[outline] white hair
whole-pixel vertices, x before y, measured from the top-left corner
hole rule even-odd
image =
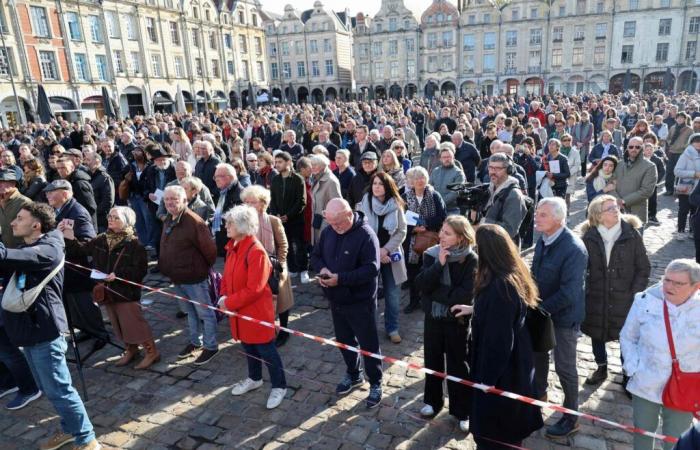
[[[248,198],[254,199],[263,203],[266,207],[270,205],[271,199],[271,195],[270,191],[263,186],[259,185],[252,185],[245,188],[240,194],[240,198],[244,203]]]
[[[328,158],[324,155],[322,154],[313,154],[308,156],[311,162],[312,166],[321,166],[325,168],[329,166],[330,162]]]
[[[127,227],[134,227],[136,222],[136,215],[134,211],[130,208],[126,206],[116,206],[111,209],[120,219]]]
[[[563,226],[566,224],[567,210],[566,202],[563,198],[557,197],[549,197],[541,199],[538,203],[537,207],[538,209],[544,205],[548,205],[551,207],[553,215],[561,221]]]
[[[218,163],[215,169],[217,170],[221,169],[226,171],[229,175],[235,179],[237,177],[236,170],[233,166],[227,163]]]
[[[223,218],[227,223],[231,223],[239,233],[248,236],[253,236],[257,234],[259,223],[258,214],[256,210],[250,206],[246,205],[237,205],[226,213]]]
[[[179,185],[172,185],[170,186],[166,186],[164,190],[164,195],[165,195],[169,193],[173,193],[177,195],[182,199],[186,199],[186,193],[183,187]]]
[[[695,284],[700,282],[700,265],[695,261],[691,259],[675,259],[669,263],[665,270],[665,273],[673,272],[674,273],[687,273],[690,279],[691,284]]]
[[[426,180],[426,181],[429,180],[429,175],[426,169],[421,166],[415,166],[411,168],[406,172],[406,177],[409,179],[414,180],[418,178],[422,178]]]

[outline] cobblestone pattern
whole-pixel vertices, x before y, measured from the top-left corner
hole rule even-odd
[[[474,449],[473,439],[459,431],[456,420],[449,416],[446,408],[431,422],[420,419],[418,412],[422,405],[423,374],[396,366],[385,367],[384,397],[379,408],[366,410],[364,404],[368,386],[340,399],[335,396],[334,388],[345,370],[338,349],[294,337],[281,349],[289,386],[287,397],[276,410],[268,411],[265,406],[270,387],[268,382],[260,389],[241,397],[231,397],[230,386],[247,375],[245,358],[239,345],[231,342],[228,324],[225,320],[218,326],[222,352],[206,366],[198,367],[191,364],[193,359],[177,361],[176,355],[187,343],[186,321],[175,319],[176,301],[160,295],[148,294],[154,303],[146,307],[146,316],[153,328],[163,360],[145,372],[113,367],[119,351],[108,346],[90,358],[84,369],[89,399],[85,404],[104,449],[200,449],[231,448],[268,450],[293,448],[316,449]],[[589,339],[583,336],[578,345],[581,410],[624,423],[631,423],[632,408],[621,387],[619,345],[609,344],[611,377],[596,390],[582,384],[594,365]],[[37,448],[39,442],[59,427],[59,419],[45,397],[21,411],[0,411],[0,448],[5,450]],[[659,217],[662,225],[648,228],[644,237],[652,259],[652,279],[657,281],[672,258],[693,256],[693,242],[672,240],[677,207],[673,197],[659,196]],[[568,440],[550,441],[538,431],[523,444],[527,449],[550,450],[569,448],[597,450],[631,450],[632,435],[620,430],[582,420],[580,432]],[[317,286],[296,286],[296,304],[290,318],[290,327],[325,337],[333,337],[328,305]],[[381,341],[383,353],[422,365],[422,314],[400,316],[401,345],[393,345],[386,338]],[[585,217],[585,200],[583,191],[579,189],[570,219],[571,226],[577,226]],[[549,400],[560,403],[564,396],[551,366]],[[149,286],[168,287],[167,281],[161,277],[149,276]],[[545,410],[547,424],[558,420]],[[79,387],[77,374],[72,366],[74,384]],[[407,291],[402,291],[402,307],[407,301]],[[86,352],[89,343],[81,346]]]

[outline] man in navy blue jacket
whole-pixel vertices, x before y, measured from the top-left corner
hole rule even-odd
[[[564,407],[574,410],[578,410],[578,385],[576,345],[580,327],[585,315],[585,280],[588,258],[587,251],[583,242],[566,227],[567,208],[564,200],[559,197],[550,197],[540,200],[535,213],[535,229],[543,233],[536,245],[532,266],[532,274],[537,284],[542,301],[540,306],[550,313],[555,328],[556,346],[553,350],[555,368],[564,392]],[[549,352],[535,353],[535,376],[538,395],[546,398],[547,380],[549,369]],[[556,424],[547,428],[546,435],[554,437],[563,437],[578,431],[577,416],[564,415]]]
[[[98,339],[96,343],[96,348],[101,348],[110,337],[105,329],[100,309],[93,303],[92,296],[93,283],[85,272],[70,266],[66,271],[64,287],[64,301],[69,310],[72,323],[78,329]],[[76,238],[82,242],[92,240],[96,235],[89,213],[74,197],[71,184],[66,180],[55,180],[44,188],[48,203],[55,210],[58,227],[61,231],[65,226],[73,228]],[[89,266],[87,256],[77,258],[71,258],[71,262],[81,265],[85,267]]]
[[[319,273],[318,281],[330,303],[332,318],[337,341],[352,346],[357,346],[371,353],[380,354],[379,343],[375,318],[379,264],[379,246],[377,236],[359,213],[354,213],[346,200],[337,198],[327,202],[324,217],[329,225],[322,231],[319,241],[315,246],[311,258],[311,263],[314,270]],[[352,351],[340,349],[347,367],[347,373],[335,390],[338,395],[346,394],[364,383],[360,365],[360,355]],[[370,382],[370,392],[366,402],[368,408],[377,407],[381,399],[382,366],[380,360],[365,356],[363,359],[364,367]]]
[[[33,304],[25,312],[2,311],[6,330],[13,344],[22,348],[34,376],[43,392],[52,404],[60,417],[62,430],[52,436],[40,448],[58,448],[73,441],[76,448],[95,449],[100,448],[95,438],[95,434],[81,398],[73,386],[65,357],[67,345],[61,333],[67,331],[67,322],[61,299],[64,279],[64,269],[59,269],[56,275],[50,279]],[[0,242],[0,268],[15,270],[18,286],[24,284],[26,290],[36,286],[56,269],[64,257],[64,243],[61,234],[55,230],[55,218],[53,210],[45,204],[33,203],[22,207],[12,225],[13,235],[24,239],[25,245],[17,249],[8,249]]]
[[[452,142],[455,146],[455,159],[460,162],[466,177],[466,181],[471,183],[475,182],[476,170],[482,160],[477,149],[474,145],[469,142],[465,141],[461,132],[457,131],[452,134]]]

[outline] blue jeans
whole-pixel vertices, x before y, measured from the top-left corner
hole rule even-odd
[[[30,395],[36,393],[38,389],[26,359],[20,350],[10,342],[3,326],[0,326],[0,363],[0,388],[5,389],[17,387],[22,395]]]
[[[399,325],[399,314],[400,288],[396,285],[393,274],[391,264],[381,264],[380,268],[385,305],[384,317],[386,333],[390,335],[398,333]]]
[[[150,218],[149,220],[150,212],[144,199],[139,195],[131,195],[129,198],[129,203],[136,215],[136,222],[135,226],[139,241],[145,245],[151,245],[150,239],[151,231],[149,227],[150,223]]]
[[[273,388],[286,389],[286,381],[282,362],[275,345],[275,340],[265,344],[250,344],[242,343],[246,355],[248,366],[248,377],[255,381],[262,380],[262,360],[267,364],[271,382]]]
[[[32,346],[23,347],[23,351],[40,388],[52,404],[61,418],[61,425],[62,431],[75,437],[75,445],[84,445],[96,438],[95,434],[84,405],[78,393],[72,385],[71,377],[67,365],[65,355],[67,344],[63,336],[59,336],[58,338]]]
[[[197,306],[189,302],[183,302],[185,312],[189,315],[187,317],[190,336],[190,343],[196,346],[202,346],[202,341],[205,348],[209,350],[217,350],[218,346],[216,337],[217,323],[216,317],[213,310]],[[198,283],[192,284],[178,284],[174,285],[175,291],[179,295],[200,303],[209,304],[208,280],[206,279]]]
[[[136,214],[136,222],[135,226],[139,240],[144,245],[152,246],[156,248],[160,240],[160,234],[159,236],[160,226],[158,220],[148,206],[149,199],[145,199],[139,195],[132,195],[129,200],[132,208]]]

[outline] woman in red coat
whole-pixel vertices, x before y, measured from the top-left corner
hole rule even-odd
[[[225,246],[227,253],[221,285],[221,299],[218,305],[227,310],[273,324],[275,315],[271,290],[267,282],[272,269],[268,255],[256,237],[259,224],[257,212],[251,206],[241,205],[235,207],[225,214],[227,237],[231,239]],[[248,377],[233,387],[232,394],[238,396],[262,386],[262,359],[268,366],[272,387],[267,403],[267,409],[276,408],[286,395],[286,383],[283,365],[275,345],[275,329],[236,317],[230,317],[230,321],[233,338],[241,341],[248,361]]]

